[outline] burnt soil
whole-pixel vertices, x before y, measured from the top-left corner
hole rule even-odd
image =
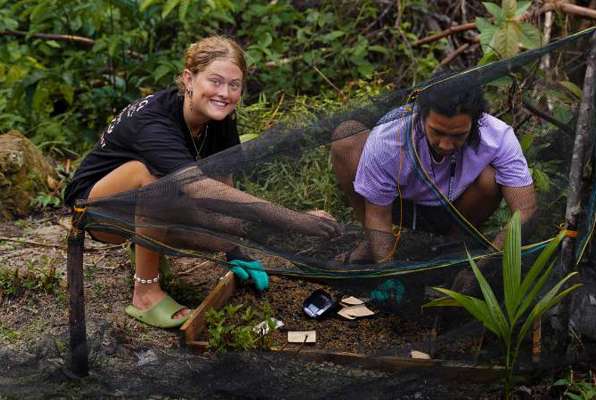
[[[43,398],[130,398],[295,399],[496,399],[501,397],[500,384],[473,384],[474,379],[451,381],[431,372],[389,372],[385,370],[367,369],[356,363],[341,365],[327,361],[309,361],[299,356],[302,349],[384,355],[409,356],[411,349],[431,353],[435,358],[494,364],[498,362],[496,344],[481,327],[458,313],[444,314],[445,325],[444,334],[431,341],[435,314],[419,309],[428,296],[428,286],[438,284],[453,276],[453,271],[434,274],[432,280],[405,277],[406,296],[402,302],[385,305],[369,304],[376,314],[370,317],[349,321],[333,315],[319,321],[310,319],[302,313],[302,301],[315,290],[322,287],[336,300],[348,295],[363,296],[380,283],[370,281],[351,286],[271,277],[270,290],[259,295],[247,285],[242,286],[230,302],[258,307],[266,302],[271,306],[274,317],[283,321],[286,326],[273,334],[274,345],[284,348],[285,352],[193,353],[184,345],[179,331],[150,328],[128,317],[123,310],[129,303],[132,291],[132,270],[125,246],[103,244],[87,239],[84,263],[87,329],[90,351],[90,376],[79,380],[68,371],[68,302],[65,279],[66,257],[66,237],[69,227],[69,216],[63,209],[24,219],[0,224],[0,269],[19,272],[22,277],[44,274],[55,269],[56,283],[32,287],[22,287],[14,294],[0,280],[0,399]],[[190,307],[196,307],[227,270],[213,262],[194,258],[171,258],[176,279],[169,286],[169,293]],[[559,398],[548,384],[554,380],[545,373],[536,381],[527,382],[518,393],[523,398]],[[287,345],[286,335],[288,330],[317,330],[317,343],[313,345]]]

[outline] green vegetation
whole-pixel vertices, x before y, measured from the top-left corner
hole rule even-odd
[[[519,212],[515,212],[509,224],[503,252],[503,294],[505,310],[502,309],[490,285],[470,255],[468,254],[470,264],[482,291],[483,299],[468,296],[448,289],[436,287],[432,288],[446,296],[424,304],[424,307],[436,307],[453,306],[462,307],[499,338],[504,348],[505,358],[505,398],[510,399],[513,374],[521,344],[535,321],[570,293],[582,285],[577,283],[563,290],[562,286],[577,273],[570,273],[558,282],[544,294],[540,296],[542,290],[551,277],[554,261],[550,261],[559,244],[564,237],[563,231],[548,244],[522,279],[521,238],[521,228]]]
[[[244,351],[258,348],[263,349],[269,349],[272,345],[272,333],[275,327],[275,324],[271,317],[272,313],[268,303],[264,303],[259,310],[242,304],[237,305],[229,304],[220,310],[210,309],[206,315],[206,320],[208,325],[209,343],[209,348],[217,352],[234,351]],[[261,334],[255,330],[255,326],[264,320],[269,328],[267,334]]]
[[[41,265],[34,265],[33,262],[28,262],[26,269],[14,269],[0,268],[0,300],[18,297],[26,293],[38,293],[57,294],[60,290],[61,274],[57,272],[55,267],[51,265],[49,258],[44,256],[41,261]]]
[[[334,91],[359,78],[369,80],[376,76],[402,76],[408,84],[428,76],[437,63],[425,49],[424,62],[414,62],[417,55],[404,41],[417,39],[410,29],[429,11],[425,1],[415,0],[402,1],[408,12],[402,15],[399,26],[395,27],[392,13],[383,15],[384,6],[372,0],[361,0],[356,8],[348,1],[319,1],[316,8],[289,1],[200,0],[100,0],[95,2],[46,0],[0,0],[0,31],[14,32],[0,38],[0,131],[21,130],[46,152],[58,158],[76,157],[89,148],[112,117],[129,102],[143,95],[173,84],[175,75],[181,71],[183,51],[193,41],[214,33],[230,34],[244,46],[252,72],[247,83],[248,90],[244,100],[247,105],[253,104],[262,93],[270,99],[279,99],[282,95],[317,94],[323,90]],[[44,37],[39,34],[55,34],[64,36]]]
[[[562,394],[566,399],[575,400],[590,400],[596,398],[596,381],[591,369],[586,376],[582,376],[570,369],[568,377],[560,379],[553,383],[553,386],[565,388]]]

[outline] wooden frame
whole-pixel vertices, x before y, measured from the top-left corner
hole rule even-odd
[[[414,371],[418,373],[426,373],[441,377],[440,379],[464,382],[487,383],[495,382],[501,379],[504,371],[503,367],[497,366],[480,366],[445,360],[435,359],[420,359],[392,356],[368,356],[364,354],[345,352],[335,352],[309,349],[287,350],[280,348],[271,348],[275,352],[282,352],[290,356],[316,362],[328,361],[343,365],[354,365],[361,367],[395,373],[397,372]],[[203,352],[208,349],[208,342],[199,340],[200,335],[204,332],[207,326],[205,317],[208,310],[213,308],[218,309],[224,306],[232,297],[237,287],[237,282],[231,270],[223,276],[201,304],[191,314],[189,318],[180,330],[184,332],[186,346],[194,351]]]
[[[186,345],[193,350],[202,351],[207,350],[208,342],[197,340],[199,336],[206,328],[206,315],[207,311],[213,308],[218,309],[225,305],[232,296],[237,287],[236,280],[232,272],[228,271],[219,281],[215,287],[198,307],[193,310],[189,318],[182,326],[180,330],[184,332]]]

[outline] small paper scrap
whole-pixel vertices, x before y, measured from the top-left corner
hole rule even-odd
[[[410,357],[416,359],[431,359],[430,355],[427,354],[419,351],[413,350],[412,350],[410,354]]]
[[[342,303],[349,306],[360,305],[364,304],[364,301],[360,299],[353,296],[349,296],[349,297],[344,298],[341,300],[341,304]]]
[[[370,316],[376,313],[365,306],[366,305],[360,304],[362,305],[357,305],[353,306],[345,307],[338,311],[338,314],[345,318],[350,319],[354,319],[356,318]]]
[[[261,335],[265,335],[269,333],[269,326],[266,321],[263,321],[253,327],[253,331],[258,334]],[[283,322],[274,318],[271,318],[274,324],[274,329],[277,329],[284,326]]]
[[[288,343],[316,343],[316,331],[312,330],[313,331],[288,331]]]

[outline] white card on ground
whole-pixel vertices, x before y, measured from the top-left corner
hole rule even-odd
[[[350,314],[345,310],[350,307],[345,307],[343,308],[336,313],[343,317],[350,320],[354,320],[356,318]]]
[[[253,327],[253,331],[258,334],[263,335],[265,335],[269,333],[269,326],[266,321],[263,321]],[[284,326],[283,322],[274,318],[271,318],[274,324],[274,329],[277,329]]]
[[[430,355],[426,354],[426,353],[414,350],[412,350],[410,354],[410,357],[416,359],[431,359]]]
[[[355,305],[359,305],[364,304],[364,301],[360,299],[353,296],[349,296],[349,297],[344,298],[341,300],[341,304],[342,303],[349,306]]]
[[[370,316],[375,314],[375,312],[371,310],[364,305],[354,305],[356,306],[351,306],[343,308],[341,311],[344,313],[353,317],[363,317]]]
[[[288,343],[316,343],[316,331],[312,330],[310,331],[288,331]]]

